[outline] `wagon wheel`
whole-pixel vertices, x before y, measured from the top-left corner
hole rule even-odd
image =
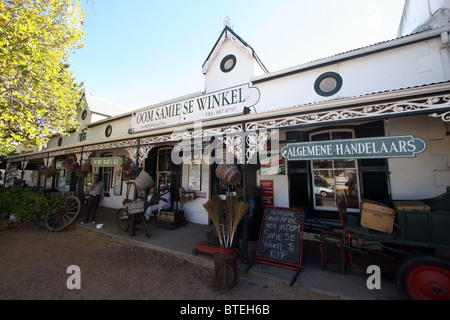
[[[403,296],[410,299],[421,300],[450,300],[450,261],[449,261],[433,256],[424,255],[411,258],[405,261],[400,267],[397,273],[396,280],[396,284],[398,289]]]
[[[127,209],[123,208],[122,208],[117,211],[116,215],[118,226],[120,230],[126,232],[129,230],[130,224],[130,215]]]
[[[45,224],[46,228],[50,231],[60,231],[68,227],[77,217],[81,209],[81,202],[78,197],[74,196],[66,196],[64,205],[57,202],[55,202],[46,215],[45,220]]]

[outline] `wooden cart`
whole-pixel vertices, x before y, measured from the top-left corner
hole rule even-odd
[[[411,211],[400,210],[396,212],[394,229],[392,233],[386,233],[373,230],[361,226],[360,217],[347,212],[345,197],[336,199],[342,230],[333,233],[325,232],[315,236],[320,242],[337,246],[348,255],[349,261],[353,265],[352,252],[366,255],[370,252],[382,255],[399,261],[396,277],[396,286],[402,296],[409,299],[428,300],[450,300],[450,205],[450,191],[439,197],[423,201],[429,205],[432,210],[428,211],[415,210]]]

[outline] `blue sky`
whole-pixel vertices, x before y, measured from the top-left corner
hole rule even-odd
[[[268,70],[273,72],[361,47],[396,38],[405,0],[238,0],[219,1],[210,0],[83,0],[85,19],[83,29],[86,35],[83,41],[86,47],[75,52],[70,58],[71,68],[79,82],[84,81],[87,93],[135,109],[140,108],[204,90],[204,78],[202,66],[223,29],[225,18],[229,17],[234,31],[253,48]]]

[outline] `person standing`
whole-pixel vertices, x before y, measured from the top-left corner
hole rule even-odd
[[[89,223],[89,219],[94,225],[96,218],[97,208],[104,195],[104,185],[102,181],[100,181],[99,175],[95,174],[93,177],[93,182],[89,191],[89,196],[86,211],[86,215],[84,220],[81,224]]]

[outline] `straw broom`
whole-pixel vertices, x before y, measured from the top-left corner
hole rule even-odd
[[[220,244],[222,247],[224,246],[221,233],[220,230],[221,218],[223,206],[222,201],[217,197],[213,197],[212,199],[207,201],[203,206],[206,210],[207,211],[209,216],[212,221],[218,235]]]
[[[228,194],[226,198],[226,210],[227,208],[226,217],[226,228],[227,226],[226,235],[227,233],[226,244],[228,246],[232,245],[229,241],[232,237],[232,230],[233,222],[235,214],[235,208],[237,201],[238,197],[232,194]]]
[[[233,219],[232,231],[230,244],[234,243],[233,242],[234,235],[240,222],[246,213],[249,206],[246,202],[238,201],[235,206],[235,211]]]

